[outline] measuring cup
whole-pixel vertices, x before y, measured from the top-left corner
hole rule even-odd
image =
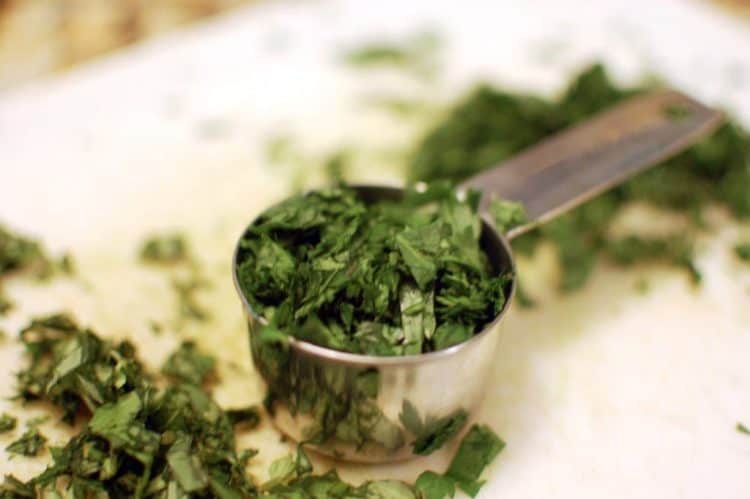
[[[254,363],[268,387],[266,406],[276,426],[287,436],[323,454],[350,461],[377,462],[404,460],[425,452],[443,429],[461,427],[473,419],[480,404],[487,393],[485,383],[496,359],[496,347],[502,336],[502,323],[514,295],[515,279],[505,289],[508,299],[496,318],[471,339],[449,348],[420,355],[382,357],[341,352],[296,339],[293,334],[276,339],[262,333],[265,319],[252,309],[239,286],[237,271],[241,250],[238,242],[233,264],[234,281],[246,315]],[[490,195],[524,204],[530,223],[499,234],[488,217],[483,215],[480,243],[494,271],[515,269],[509,240],[537,224],[546,221],[621,182],[632,175],[673,156],[712,132],[721,122],[721,114],[678,92],[664,91],[627,100],[581,124],[561,132],[509,160],[466,181],[459,189],[475,188],[484,192],[480,213],[487,207]],[[404,194],[400,188],[362,185],[354,188],[366,202],[399,198]]]

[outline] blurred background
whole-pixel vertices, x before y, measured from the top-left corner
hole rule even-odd
[[[127,45],[161,34],[177,27],[200,21],[238,6],[257,2],[260,0],[0,0],[0,89],[46,73],[62,70]]]
[[[43,74],[61,71],[96,57],[148,38],[158,36],[177,27],[199,22],[244,5],[266,3],[262,0],[0,0],[0,89],[14,85]],[[750,21],[750,0],[704,0],[732,14]]]

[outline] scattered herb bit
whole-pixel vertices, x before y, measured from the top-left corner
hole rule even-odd
[[[178,299],[178,314],[180,319],[185,320],[192,320],[200,322],[205,322],[211,318],[210,314],[199,302],[196,296],[198,292],[209,287],[209,283],[204,279],[197,275],[192,275],[186,278],[176,277],[172,280],[172,286]]]
[[[470,193],[466,200],[459,200],[448,184],[434,184],[424,192],[408,191],[403,201],[383,201],[368,205],[350,188],[327,189],[291,198],[265,212],[247,231],[240,244],[238,259],[238,280],[252,307],[270,320],[269,328],[325,347],[351,352],[376,355],[406,355],[442,349],[466,340],[494,318],[504,304],[510,280],[509,270],[491,271],[479,243],[480,220],[477,214],[478,193]]]
[[[67,258],[65,256],[59,265],[52,261],[40,243],[34,240],[12,232],[0,223],[0,316],[5,314],[12,309],[12,301],[2,293],[2,284],[5,279],[15,273],[22,272],[31,272],[39,279],[46,279],[53,275],[56,270],[61,269],[65,271],[71,267],[65,263]]]
[[[30,269],[34,270],[41,277],[47,276],[51,270],[52,264],[46,252],[39,242],[21,235],[15,234],[5,227],[0,224],[0,278],[12,272]]]
[[[26,427],[29,428],[35,428],[40,426],[43,424],[47,423],[50,419],[51,418],[47,415],[42,415],[31,419],[26,422]]]
[[[428,32],[423,32],[405,39],[401,42],[382,42],[367,44],[344,54],[343,61],[353,67],[364,69],[364,68],[387,67],[409,70],[421,76],[433,77],[437,70],[437,58],[440,41],[436,34]]]
[[[0,288],[0,316],[7,314],[13,307],[13,303],[8,297],[3,294]]]
[[[474,425],[463,439],[456,454],[451,462],[445,476],[454,479],[460,488],[473,497],[477,494],[483,483],[479,479],[484,469],[505,447],[505,443],[488,427],[479,425]]]
[[[10,453],[31,457],[36,456],[44,447],[47,441],[47,440],[39,431],[37,427],[29,427],[19,439],[7,446],[5,450]]]
[[[14,417],[4,412],[0,417],[0,433],[6,433],[11,431],[15,429],[17,424],[17,419]]]
[[[70,276],[76,274],[76,265],[74,260],[71,254],[65,253],[60,259],[58,264],[59,270],[63,273]]]
[[[158,235],[148,238],[142,245],[140,251],[140,257],[144,262],[160,264],[172,264],[187,261],[189,253],[188,245],[184,235],[179,233],[171,233],[173,234]]]
[[[611,239],[606,242],[605,250],[608,257],[619,265],[628,266],[637,263],[656,261],[666,262],[677,267],[682,267],[686,269],[694,283],[698,284],[701,280],[701,274],[694,264],[692,257],[693,250],[691,244],[683,236],[648,239],[636,236],[629,236],[618,239]]]
[[[163,333],[164,329],[161,323],[160,323],[156,321],[152,320],[150,321],[149,322],[149,327],[152,333],[157,336],[161,335]]]
[[[139,254],[142,262],[152,265],[160,265],[171,268],[171,284],[177,298],[177,326],[181,326],[185,320],[203,322],[210,319],[210,315],[206,309],[200,305],[197,294],[201,291],[209,287],[209,283],[202,275],[199,263],[191,254],[188,242],[185,236],[179,233],[171,233],[167,234],[151,236],[142,244]],[[158,332],[152,325],[152,331]]]
[[[428,418],[423,422],[415,407],[408,401],[404,401],[400,419],[405,428],[411,432],[416,438],[412,445],[414,454],[426,456],[441,448],[447,442],[453,438],[463,427],[467,421],[468,413],[463,410],[458,410],[452,415],[440,418]]]
[[[615,262],[627,264],[643,260],[658,261],[685,269],[696,282],[700,275],[693,262],[692,236],[689,230],[681,243],[672,237],[650,240],[645,244],[636,244],[632,241],[611,241],[607,228],[623,207],[633,201],[647,202],[667,210],[682,213],[700,229],[701,211],[709,202],[726,206],[737,218],[750,215],[750,135],[737,124],[729,121],[710,137],[674,158],[639,175],[564,215],[514,240],[512,245],[518,252],[530,253],[545,239],[556,246],[562,271],[561,290],[579,289],[588,279],[599,255],[612,257]],[[572,80],[560,99],[552,101],[538,97],[502,91],[486,85],[479,86],[454,107],[447,117],[428,131],[417,147],[409,167],[411,181],[448,179],[457,182],[499,163],[556,132],[581,121],[621,100],[644,91],[649,88],[619,88],[610,81],[603,66],[596,64],[585,70]],[[671,114],[685,114],[678,110],[667,111]]]
[[[188,341],[182,343],[175,352],[170,355],[162,368],[162,373],[166,375],[175,381],[189,383],[200,386],[205,382],[214,369],[216,363],[214,358],[199,352],[196,346],[193,342]]]
[[[443,475],[430,471],[422,473],[413,486],[397,480],[382,480],[368,481],[357,487],[348,484],[342,481],[334,470],[322,475],[313,475],[311,464],[302,446],[298,447],[296,455],[283,457],[272,464],[270,471],[270,480],[260,488],[263,492],[260,497],[266,499],[302,498],[401,499],[444,499],[454,497],[457,485],[473,497],[477,494],[483,483],[478,480],[486,465],[502,450],[504,445],[491,430],[485,427],[474,426],[461,442],[458,452],[451,463],[449,470]]]
[[[641,277],[635,282],[635,286],[634,286],[637,293],[642,294],[642,295],[647,293],[650,289],[650,284],[649,280],[643,277]]]
[[[26,483],[8,475],[0,487],[0,498],[59,497],[63,490],[72,497],[197,497],[222,499],[261,498],[441,499],[454,496],[456,484],[474,494],[482,484],[478,480],[485,466],[502,448],[501,441],[486,428],[474,426],[464,439],[446,475],[424,472],[414,486],[395,480],[369,481],[357,487],[343,482],[333,470],[319,476],[314,474],[312,465],[301,445],[295,455],[286,456],[271,464],[269,481],[258,488],[245,470],[246,463],[258,452],[252,449],[236,452],[234,442],[235,425],[257,426],[261,415],[255,407],[222,411],[200,385],[209,362],[192,346],[184,343],[167,361],[163,371],[179,371],[164,388],[157,388],[136,358],[132,347],[116,346],[81,328],[62,314],[34,320],[22,333],[30,360],[29,369],[18,374],[21,381],[37,380],[38,398],[59,405],[79,408],[87,396],[91,406],[75,413],[88,419],[80,432],[63,446],[50,448],[52,463],[41,473]],[[36,428],[30,428],[22,438],[9,446],[9,451],[34,456],[46,443]],[[372,394],[372,381],[364,375],[362,389]],[[67,391],[59,392],[60,383],[67,386]],[[191,368],[184,365],[192,362],[200,364]]]
[[[452,498],[455,496],[456,486],[455,482],[452,478],[430,471],[426,471],[421,474],[416,481],[415,487],[424,499],[439,499]]]
[[[750,262],[750,243],[739,243],[734,248],[734,252],[737,257],[741,260],[746,262]]]
[[[736,428],[738,432],[748,435],[750,435],[750,429],[743,424],[741,423],[737,423]]]

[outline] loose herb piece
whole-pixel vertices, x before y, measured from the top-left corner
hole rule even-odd
[[[21,334],[30,358],[30,367],[19,374],[20,385],[39,389],[34,398],[47,401],[88,418],[80,433],[63,446],[51,448],[52,465],[26,483],[8,475],[0,488],[0,498],[59,497],[63,487],[72,497],[117,497],[166,498],[193,497],[227,499],[254,498],[278,499],[295,498],[308,499],[327,498],[440,499],[453,496],[456,484],[474,493],[481,484],[477,480],[486,464],[500,451],[499,439],[486,428],[473,427],[464,439],[446,475],[425,472],[414,486],[395,480],[371,481],[356,487],[342,481],[334,471],[314,476],[311,463],[301,446],[295,455],[282,458],[272,463],[269,481],[258,487],[245,472],[247,461],[257,453],[252,448],[238,453],[234,445],[234,425],[244,424],[251,428],[259,422],[259,412],[254,408],[222,411],[201,386],[214,362],[186,342],[170,357],[163,369],[173,381],[164,388],[157,388],[136,358],[132,347],[112,344],[81,328],[66,316],[57,315],[33,321]],[[35,428],[31,429],[13,445],[13,452],[34,456],[45,443]],[[363,381],[363,387],[371,385],[371,381]],[[25,390],[19,395],[25,398],[29,395]]]
[[[144,261],[149,263],[170,264],[187,261],[188,257],[188,245],[184,235],[178,233],[150,236],[142,245],[140,252],[140,258]]]
[[[36,427],[29,427],[19,439],[7,446],[5,450],[9,453],[32,457],[37,455],[41,449],[43,449],[47,441],[46,437],[43,436]]]
[[[4,412],[0,417],[0,433],[6,433],[11,431],[15,429],[17,424],[17,419],[14,417]]]
[[[12,307],[12,302],[3,293],[2,288],[3,280],[13,274],[19,272],[32,272],[37,278],[42,279],[50,277],[56,270],[60,269],[69,274],[72,268],[70,256],[66,255],[59,263],[53,261],[39,242],[21,235],[12,232],[0,223],[0,315],[5,315]]]
[[[145,240],[139,251],[140,258],[143,263],[162,266],[171,272],[171,284],[177,298],[177,325],[181,326],[186,319],[202,322],[210,320],[210,313],[200,304],[196,295],[210,284],[202,275],[199,263],[192,255],[186,237],[180,233],[169,233],[162,235],[154,235]]]
[[[505,445],[489,427],[474,425],[462,441],[445,475],[453,479],[460,488],[473,497],[477,494],[483,483],[479,481],[482,472],[487,465],[504,449]]]
[[[196,345],[192,342],[183,342],[178,349],[169,356],[162,368],[162,373],[166,375],[175,381],[189,383],[199,386],[204,383],[215,367],[215,359],[198,351]]]
[[[269,481],[261,487],[262,493],[260,497],[266,499],[283,499],[288,498],[315,499],[319,498],[364,499],[380,498],[385,499],[443,499],[455,497],[456,486],[460,487],[473,497],[477,494],[482,485],[479,478],[483,470],[502,449],[504,445],[490,429],[474,425],[464,438],[446,473],[442,475],[428,470],[421,474],[413,486],[400,481],[392,480],[368,481],[357,487],[348,484],[342,481],[334,470],[322,475],[313,475],[310,462],[302,447],[298,447],[296,455],[283,457],[271,465]]]
[[[466,200],[459,200],[448,184],[435,184],[423,192],[409,191],[403,200],[366,203],[353,189],[343,188],[323,190],[292,198],[268,210],[247,231],[240,244],[238,259],[238,278],[243,291],[254,309],[271,321],[269,328],[322,346],[350,352],[385,356],[415,354],[442,349],[465,341],[493,319],[505,303],[510,276],[509,269],[491,270],[480,246],[480,220],[477,214],[478,193],[470,193]]]
[[[623,264],[656,260],[685,269],[696,282],[700,274],[693,264],[692,241],[689,230],[682,240],[672,237],[613,240],[608,233],[608,225],[628,203],[635,201],[647,202],[668,210],[684,213],[700,229],[702,208],[709,203],[720,203],[738,217],[750,216],[750,136],[739,125],[730,122],[720,128],[714,135],[674,158],[637,176],[625,183],[513,241],[514,248],[521,252],[531,252],[543,240],[551,241],[557,248],[562,271],[561,290],[579,289],[588,279],[599,254]],[[558,100],[552,101],[532,96],[501,91],[486,85],[479,87],[463,99],[447,117],[426,134],[416,150],[409,168],[409,179],[431,181],[448,178],[456,182],[497,164],[550,135],[587,118],[624,98],[643,92],[646,88],[620,88],[611,83],[602,65],[594,65],[577,76]],[[685,119],[685,110],[665,108],[665,113],[673,119]]]
[[[185,278],[181,277],[175,277],[171,283],[178,300],[178,317],[182,320],[192,320],[200,322],[204,322],[210,319],[211,315],[200,303],[196,295],[201,291],[209,287],[209,282],[196,273]]]
[[[365,45],[344,54],[343,61],[353,67],[360,68],[391,67],[410,70],[422,76],[429,77],[435,74],[437,67],[437,51],[440,45],[440,40],[434,33],[424,32],[405,39],[400,42],[380,42]]]
[[[463,428],[468,418],[468,412],[460,410],[449,416],[441,418],[427,418],[423,421],[415,408],[409,401],[405,401],[400,415],[400,419],[405,428],[416,437],[412,445],[414,454],[421,455],[428,455],[439,449]]]
[[[750,435],[750,429],[748,429],[745,425],[741,423],[737,423],[736,428],[738,432],[746,434],[746,435]]]
[[[734,248],[734,252],[737,257],[741,260],[746,262],[750,262],[750,243],[738,243]]]

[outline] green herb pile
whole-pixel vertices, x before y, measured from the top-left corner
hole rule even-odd
[[[356,487],[343,482],[334,471],[316,476],[302,446],[295,456],[282,457],[271,465],[269,482],[258,486],[244,469],[256,452],[253,448],[236,452],[234,439],[236,425],[253,428],[260,420],[260,413],[252,407],[223,411],[212,399],[206,385],[213,373],[214,359],[199,352],[193,344],[185,343],[169,357],[162,369],[168,380],[165,387],[157,383],[157,376],[149,373],[137,359],[134,347],[127,342],[112,343],[81,327],[65,315],[55,315],[35,320],[20,333],[30,361],[29,366],[18,374],[18,398],[27,401],[45,401],[58,407],[66,423],[86,420],[80,432],[62,447],[50,447],[52,465],[26,483],[8,475],[0,488],[0,499],[13,499],[43,497],[68,497],[83,498],[94,497],[215,498],[226,499],[255,498],[333,498],[440,499],[453,496],[457,486],[473,496],[482,484],[479,478],[483,470],[505,446],[489,428],[476,425],[469,430],[445,474],[424,472],[414,485],[392,480],[370,481]],[[30,422],[26,431],[7,451],[30,456],[37,454],[47,443],[35,424]],[[2,418],[4,431],[13,431],[15,419],[5,414]]]
[[[265,212],[247,231],[240,244],[237,274],[240,285],[253,309],[268,319],[274,328],[303,340],[342,351],[383,356],[418,354],[443,349],[467,340],[496,316],[505,303],[511,277],[508,269],[490,269],[480,245],[480,220],[477,214],[478,193],[469,193],[465,200],[459,200],[448,183],[432,184],[425,192],[409,190],[403,200],[366,203],[351,189],[344,187],[318,191],[291,198]]]
[[[563,275],[560,287],[564,290],[578,289],[586,282],[599,254],[624,265],[647,261],[660,261],[686,269],[694,281],[700,281],[700,275],[693,263],[693,239],[689,233],[666,237],[629,236],[625,238],[614,238],[608,235],[608,225],[626,204],[635,201],[643,201],[669,210],[687,214],[697,229],[703,226],[702,209],[712,203],[722,205],[738,217],[750,216],[750,137],[739,125],[730,122],[722,127],[711,137],[665,163],[643,173],[559,218],[515,240],[514,249],[530,253],[541,240],[551,241],[557,249]],[[623,99],[644,91],[647,87],[622,89],[614,85],[601,65],[594,65],[575,77],[559,100],[548,100],[533,96],[507,92],[483,85],[469,94],[440,122],[426,134],[417,148],[409,166],[411,181],[449,179],[457,182],[482,170],[493,166],[554,133],[579,122]]]
[[[68,255],[64,256],[57,262],[52,260],[40,243],[30,238],[17,234],[0,224],[0,317],[8,312],[13,306],[12,302],[3,294],[2,285],[5,279],[16,273],[26,271],[31,272],[38,278],[43,280],[49,278],[57,270],[70,274],[72,270],[72,261]]]

